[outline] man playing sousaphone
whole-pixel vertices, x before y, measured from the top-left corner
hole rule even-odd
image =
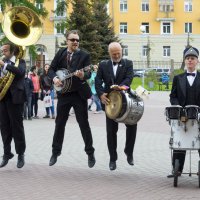
[[[95,80],[95,86],[97,93],[100,98],[104,110],[104,105],[108,105],[110,101],[107,95],[113,90],[123,90],[129,88],[133,78],[133,65],[132,61],[122,58],[122,48],[120,44],[116,42],[110,43],[108,48],[110,59],[100,62],[99,66]],[[109,166],[110,170],[116,170],[117,150],[117,140],[118,122],[111,119],[106,116],[107,141],[108,148],[110,156],[110,161]],[[129,125],[125,124],[126,126],[126,142],[124,151],[127,157],[127,161],[130,165],[134,165],[133,158],[133,152],[135,141],[137,128],[137,124]]]
[[[25,99],[24,80],[26,68],[26,64],[23,59],[19,59],[19,64],[16,68],[15,64],[16,62],[17,50],[18,52],[17,46],[11,43],[6,43],[1,47],[1,51],[4,56],[4,60],[0,60],[0,75],[2,79],[9,72],[14,73],[15,77],[7,92],[0,102],[0,127],[3,144],[4,151],[3,158],[0,165],[0,168],[6,166],[10,159],[11,159],[15,156],[11,151],[11,145],[12,139],[14,140],[16,153],[18,154],[18,158],[17,165],[18,168],[22,168],[25,162],[24,159],[24,155],[26,147],[25,136],[23,122],[23,118],[22,116]]]

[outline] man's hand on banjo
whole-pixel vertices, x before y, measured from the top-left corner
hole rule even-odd
[[[84,71],[82,70],[77,70],[74,75],[80,78],[81,79],[85,78],[84,77]]]
[[[54,84],[58,87],[63,85],[63,84],[59,78],[55,77],[53,80]]]

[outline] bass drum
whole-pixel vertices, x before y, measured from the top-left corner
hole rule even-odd
[[[109,104],[105,106],[105,111],[108,118],[112,119],[117,122],[124,123],[128,125],[132,125],[137,123],[141,118],[143,114],[144,110],[144,103],[142,99],[136,95],[134,91],[131,90],[130,92],[122,91],[113,91],[108,94],[108,98],[110,101],[110,103]]]

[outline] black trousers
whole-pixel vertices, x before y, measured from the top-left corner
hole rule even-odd
[[[117,139],[118,123],[111,119],[109,119],[106,115],[106,119],[107,137],[107,143],[110,156],[110,161],[116,161],[118,157],[117,154]],[[126,140],[125,147],[124,151],[127,156],[133,156],[133,153],[136,136],[137,128],[137,124],[133,125],[126,125],[125,123],[126,127]]]
[[[4,149],[4,154],[7,155],[11,153],[11,146],[12,138],[14,139],[15,147],[17,155],[18,154],[24,154],[26,146],[25,140],[25,136],[23,122],[23,104],[13,104],[10,98],[8,98],[5,100],[0,101],[0,125],[1,133]]]
[[[65,126],[68,119],[69,113],[72,106],[74,109],[75,114],[77,122],[78,122],[85,145],[85,152],[89,155],[94,153],[93,142],[90,126],[88,120],[88,109],[87,100],[82,99],[79,95],[78,92],[71,92],[59,97],[58,98],[57,109],[57,113],[55,130],[53,140],[52,149],[52,153],[57,155],[61,153],[63,142],[65,130]]]
[[[174,169],[175,167],[175,160],[178,159],[179,161],[179,171],[182,172],[184,167],[185,160],[186,152],[185,150],[175,150],[174,149],[173,154],[172,163]],[[199,155],[200,157],[200,150],[198,150]]]

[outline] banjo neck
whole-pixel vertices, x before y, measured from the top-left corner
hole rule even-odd
[[[83,68],[79,69],[85,71],[86,70],[91,71],[93,67],[93,65],[88,65],[90,66],[87,66]],[[70,78],[74,76],[77,70],[74,72],[70,73],[65,76],[65,80],[66,79]]]

